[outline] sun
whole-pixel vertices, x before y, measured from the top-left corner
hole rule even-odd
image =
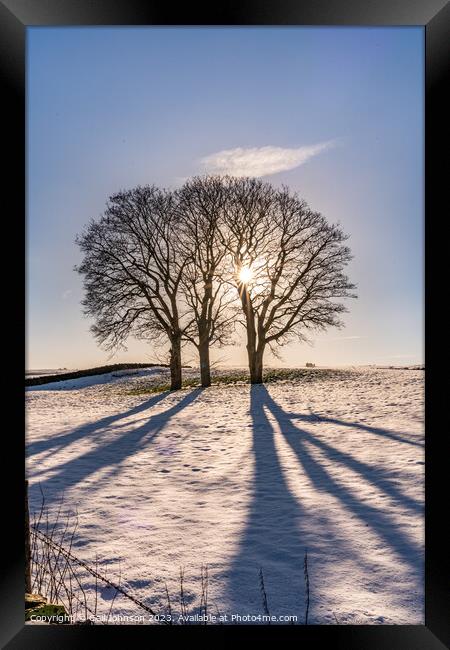
[[[248,267],[242,267],[239,273],[239,280],[243,283],[245,284],[249,282],[252,278],[253,274],[252,270]]]

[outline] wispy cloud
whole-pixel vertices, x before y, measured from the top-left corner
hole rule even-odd
[[[333,147],[337,144],[337,140],[332,140],[321,143],[295,148],[285,148],[273,146],[268,146],[249,148],[237,148],[220,151],[202,158],[200,162],[209,173],[216,174],[227,174],[235,176],[254,176],[259,177],[274,174],[279,172],[293,169],[303,164],[316,155]]]
[[[72,290],[70,289],[68,289],[63,292],[61,297],[62,297],[63,300],[67,300],[72,293]]]

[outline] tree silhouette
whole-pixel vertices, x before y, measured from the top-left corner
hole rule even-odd
[[[228,199],[224,220],[226,225],[223,242],[232,256],[234,267],[234,283],[239,293],[247,336],[247,348],[251,383],[262,383],[264,353],[268,345],[276,355],[278,346],[284,345],[295,337],[304,340],[308,331],[343,326],[338,316],[346,310],[343,304],[334,300],[338,298],[356,297],[351,292],[354,288],[343,271],[351,257],[350,250],[345,244],[347,237],[338,226],[329,224],[320,213],[312,211],[304,201],[285,187],[279,190],[257,179],[245,178],[223,178],[227,189]]]
[[[151,186],[141,186],[117,193],[110,198],[106,211],[97,222],[93,219],[76,241],[84,255],[82,263],[76,269],[84,278],[85,297],[83,303],[85,313],[95,319],[91,329],[98,341],[108,350],[123,344],[130,334],[150,340],[154,344],[170,342],[170,354],[171,389],[179,389],[182,383],[181,356],[181,345],[183,330],[179,301],[180,284],[189,256],[178,244],[178,216],[174,194]]]
[[[254,178],[208,176],[192,178],[178,191],[170,192],[149,185],[113,194],[101,219],[91,222],[76,240],[85,258],[76,270],[84,276],[85,297],[83,301],[85,313],[94,318],[93,332],[100,344],[109,349],[122,345],[130,334],[151,340],[153,345],[167,341],[170,345],[171,389],[181,388],[181,348],[183,340],[192,343],[199,352],[202,387],[211,384],[209,352],[211,344],[224,345],[232,343],[235,324],[239,321],[245,326],[251,383],[262,383],[264,351],[268,347],[275,353],[295,337],[304,341],[309,331],[342,326],[339,317],[346,309],[339,299],[353,297],[353,286],[343,271],[351,258],[346,236],[337,225],[329,224],[323,215],[310,209],[305,201],[286,187],[280,189]]]
[[[238,306],[233,288],[224,279],[229,262],[228,249],[221,241],[221,223],[227,199],[227,189],[219,178],[212,177],[196,177],[186,182],[178,194],[178,207],[180,214],[180,227],[182,235],[179,240],[186,253],[192,252],[185,267],[181,283],[182,295],[187,305],[191,319],[184,329],[184,337],[197,348],[199,354],[201,383],[203,387],[209,386],[211,382],[209,348],[215,344],[221,346],[232,343],[232,338],[235,327]]]

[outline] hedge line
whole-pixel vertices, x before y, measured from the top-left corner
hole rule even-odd
[[[48,375],[39,377],[25,378],[25,386],[31,386],[38,385],[90,376],[103,374],[120,370],[148,368],[155,367],[168,367],[168,364],[140,363],[132,363],[130,364],[125,363],[121,364],[114,364],[88,369],[54,375]]]

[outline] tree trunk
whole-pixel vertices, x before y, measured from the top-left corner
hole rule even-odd
[[[256,345],[256,331],[254,327],[247,327],[247,347],[249,366],[251,384],[259,384],[263,382],[263,356],[265,347],[265,343],[260,341]]]
[[[264,346],[259,346],[255,349],[249,351],[249,362],[250,378],[251,384],[259,384],[263,382],[263,360]]]
[[[247,349],[251,384],[260,384],[263,380],[262,376],[263,366],[263,356],[265,343],[262,337],[263,333],[260,329],[256,330],[255,317],[247,287],[244,285],[241,295],[241,299],[246,319],[247,343]]]
[[[170,390],[179,390],[182,386],[182,380],[181,357],[181,336],[174,336],[171,341],[170,358],[170,367],[171,383]]]
[[[202,387],[209,387],[211,384],[210,361],[209,354],[209,341],[201,336],[198,351],[199,351],[200,367],[201,383]]]

